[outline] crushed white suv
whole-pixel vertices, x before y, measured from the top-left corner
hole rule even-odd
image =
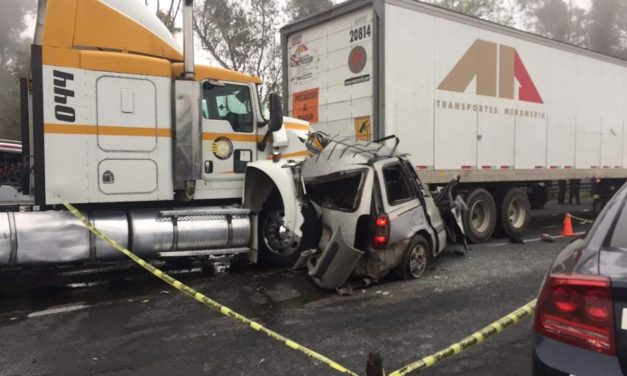
[[[461,224],[461,213],[465,205],[460,197],[453,199],[452,190],[457,181],[453,181],[434,198],[422,184],[412,164],[406,156],[397,152],[399,140],[394,136],[373,142],[364,142],[342,137],[331,137],[320,132],[311,135],[308,145],[314,155],[303,162],[300,171],[303,193],[319,215],[323,227],[318,249],[305,251],[295,266],[307,265],[311,277],[320,287],[331,289],[342,287],[351,275],[373,281],[393,270],[403,279],[420,278],[426,270],[429,259],[438,255],[446,248],[450,241],[461,243],[466,250],[465,236]],[[395,140],[395,144],[391,149],[384,144]]]

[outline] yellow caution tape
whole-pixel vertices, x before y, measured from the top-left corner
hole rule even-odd
[[[413,372],[419,371],[432,366],[437,363],[445,359],[455,355],[465,350],[474,345],[480,344],[488,338],[493,336],[501,332],[507,328],[517,323],[527,316],[529,316],[534,312],[536,304],[536,300],[534,300],[520,308],[458,342],[436,353],[409,364],[398,370],[393,372],[388,376],[403,376]]]
[[[355,372],[351,371],[334,361],[271,330],[256,322],[249,319],[244,316],[217,302],[172,277],[155,267],[151,265],[127,249],[118,244],[99,230],[79,211],[69,203],[64,203],[65,207],[87,227],[90,231],[116,249],[124,254],[140,266],[145,269],[156,277],[162,280],[171,286],[201,303],[223,314],[224,315],[247,325],[254,330],[261,332],[291,348],[304,354],[310,358],[325,364],[339,372],[347,375],[358,376]]]
[[[577,220],[583,223],[587,223],[591,224],[594,223],[594,220],[578,217],[573,215],[569,213],[566,214],[566,215],[573,219]]]

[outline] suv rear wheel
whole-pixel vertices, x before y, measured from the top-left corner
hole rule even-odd
[[[416,235],[410,243],[403,256],[401,263],[396,267],[395,272],[398,276],[400,278],[404,280],[415,279],[422,277],[426,270],[431,254],[431,248],[428,241],[422,235]]]

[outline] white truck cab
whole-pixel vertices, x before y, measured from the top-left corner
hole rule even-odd
[[[58,209],[63,202],[75,204],[88,213],[90,220],[122,245],[147,258],[248,253],[254,261],[259,249],[280,264],[285,250],[279,245],[269,252],[266,238],[274,236],[271,227],[258,231],[258,219],[271,201],[283,234],[289,233],[292,240],[287,246],[290,251],[299,244],[304,220],[291,169],[282,167],[290,160],[300,160],[308,155],[304,141],[310,129],[307,122],[283,117],[279,96],[270,94],[270,119],[264,118],[258,90],[263,81],[258,77],[221,68],[194,64],[192,32],[192,0],[184,1],[184,49],[180,48],[175,39],[154,14],[139,0],[39,0],[37,26],[32,51],[32,85],[23,85],[23,105],[29,115],[24,118],[22,147],[29,160],[32,172],[21,189],[34,197],[34,204],[16,212],[0,212],[0,228],[6,235],[0,243],[0,266],[11,266],[82,262],[123,257],[93,237],[68,213]]]

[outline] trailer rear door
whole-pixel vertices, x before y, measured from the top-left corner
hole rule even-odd
[[[316,130],[349,136],[362,140],[371,140],[373,135],[373,124],[374,50],[375,30],[372,7],[367,6],[289,35],[287,39],[287,59],[284,66],[287,72],[287,82],[288,106],[290,116],[310,122]]]

